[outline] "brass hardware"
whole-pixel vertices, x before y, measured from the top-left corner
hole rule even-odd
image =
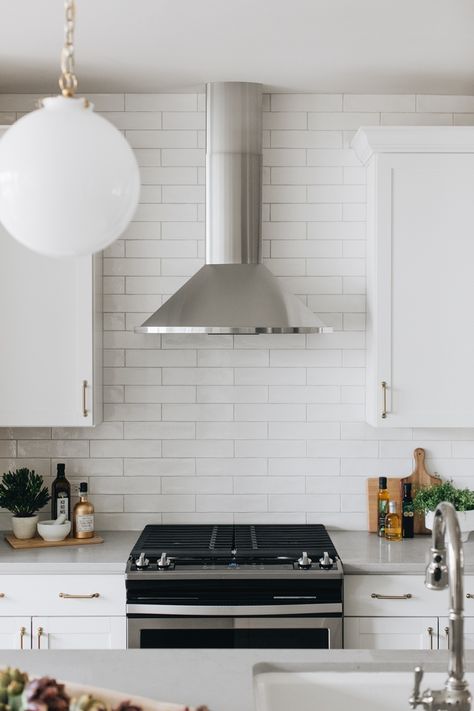
[[[450,648],[449,631],[449,627],[445,627],[444,630],[444,631],[446,635],[447,643],[447,647],[449,651]]]
[[[77,86],[77,78],[75,74],[74,40],[75,20],[75,0],[66,0],[65,5],[65,25],[64,29],[65,33],[64,44],[61,54],[61,75],[59,79],[59,85],[63,96],[68,97],[74,97]]]
[[[381,415],[382,419],[386,419],[388,413],[387,408],[387,383],[386,381],[382,381],[381,386],[382,386],[383,396],[383,408],[382,413]]]
[[[83,380],[82,387],[82,400],[83,416],[86,417],[88,416],[87,403],[87,392],[88,382],[87,380]]]
[[[83,594],[71,594],[60,592],[58,597],[65,599],[89,599],[98,598],[100,597],[100,593]]]
[[[21,628],[20,626],[20,649],[23,650],[24,648],[24,637],[26,633],[26,629],[23,625]]]
[[[432,627],[428,627],[427,630],[430,640],[430,650],[433,650],[433,629]]]
[[[0,598],[4,598],[5,597],[5,593],[1,592],[0,593]]]
[[[414,596],[413,595],[409,593],[401,595],[386,595],[374,593],[372,593],[370,597],[374,599],[385,600],[399,600],[410,599]]]
[[[43,631],[44,631],[42,627],[38,627],[37,632],[37,643],[38,649],[41,649],[41,636],[43,635]]]
[[[474,594],[468,593],[466,595],[467,600],[468,599],[474,599]]]

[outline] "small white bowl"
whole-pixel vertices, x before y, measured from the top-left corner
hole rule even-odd
[[[37,524],[37,529],[40,536],[46,541],[55,542],[64,540],[69,535],[71,528],[71,522],[66,520],[63,524],[58,524],[53,520],[49,520],[47,521],[42,521]]]

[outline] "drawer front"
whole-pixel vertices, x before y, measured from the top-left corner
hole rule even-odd
[[[370,575],[366,576],[346,576],[344,583],[344,616],[389,616],[402,617],[436,615],[444,615],[448,609],[448,590],[436,591],[428,590],[424,584],[424,579],[422,575],[413,576]],[[469,577],[466,581],[466,590],[468,590]]]
[[[68,616],[81,615],[89,616],[104,615],[125,615],[125,580],[123,576],[114,575],[4,575],[0,580],[0,609],[0,616],[27,614],[31,616],[42,615]]]

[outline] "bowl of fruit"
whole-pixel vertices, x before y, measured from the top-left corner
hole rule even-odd
[[[172,703],[161,702],[148,698],[133,695],[129,696],[112,690],[95,687],[87,687],[75,683],[59,682],[53,678],[46,676],[30,679],[27,674],[17,669],[9,668],[0,671],[0,711],[209,711],[206,706],[190,707]]]

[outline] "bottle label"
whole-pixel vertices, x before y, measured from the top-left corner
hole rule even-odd
[[[378,507],[378,531],[379,535],[383,535],[385,530],[385,519],[388,513],[388,500],[380,500]]]
[[[94,532],[94,514],[89,514],[87,515],[76,515],[76,531],[85,533],[86,532]]]
[[[67,494],[65,492],[61,492],[57,494],[56,504],[57,518],[63,513],[68,521],[69,518],[69,503]]]

